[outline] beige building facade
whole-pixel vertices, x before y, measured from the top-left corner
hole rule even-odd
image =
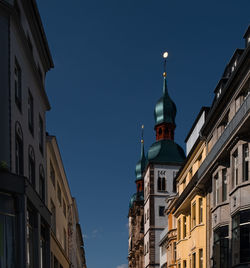
[[[48,176],[47,185],[48,192],[47,196],[48,198],[47,202],[52,216],[51,225],[51,268],[85,268],[86,266],[84,247],[83,240],[76,202],[72,196],[70,190],[64,168],[56,138],[57,137],[47,135],[47,165],[48,169],[47,172]]]

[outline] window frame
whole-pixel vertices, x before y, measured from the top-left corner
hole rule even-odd
[[[242,146],[242,159],[243,157],[242,161],[243,165],[242,168],[243,170],[242,175],[243,173],[242,181],[245,182],[249,180],[249,147],[248,143],[244,143]]]
[[[29,146],[28,153],[28,157],[29,163],[28,161],[29,169],[29,180],[33,187],[35,188],[36,186],[36,171],[35,156],[34,149],[30,144]]]
[[[21,113],[22,111],[22,71],[19,62],[18,63],[17,58],[15,58],[14,75],[14,83],[15,97],[15,101],[16,105]]]
[[[45,202],[46,195],[45,182],[45,174],[44,169],[42,165],[43,164],[40,164],[39,169],[39,195],[41,199]]]
[[[16,174],[19,175],[23,175],[24,173],[24,148],[23,150],[24,145],[23,138],[23,134],[21,126],[19,122],[16,122],[15,131],[15,166]]]
[[[192,220],[191,219],[192,224],[192,228],[193,228],[197,225],[196,222],[196,202],[195,200],[192,204],[191,210],[191,214]]]
[[[34,135],[34,100],[30,90],[29,88],[28,93],[28,122],[29,130],[32,135],[33,137]]]

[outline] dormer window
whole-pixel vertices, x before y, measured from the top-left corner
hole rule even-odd
[[[236,69],[237,63],[237,59],[236,59],[232,66],[232,72]]]
[[[217,93],[217,100],[220,96],[222,91],[222,88],[220,87]]]

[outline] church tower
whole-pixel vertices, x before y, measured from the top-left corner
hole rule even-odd
[[[137,162],[135,171],[136,179],[135,181],[137,190],[135,194],[133,194],[130,200],[129,207],[129,241],[128,268],[144,268],[144,253],[143,248],[144,244],[143,239],[144,241],[144,187],[143,174],[146,164],[146,160],[144,151],[143,128],[144,128],[142,125],[141,153],[140,160]]]
[[[174,178],[185,159],[185,155],[183,150],[174,140],[174,135],[176,126],[175,119],[177,110],[175,104],[170,97],[167,86],[167,78],[166,71],[163,72],[163,94],[156,104],[154,112],[155,122],[156,141],[150,147],[148,151],[144,176],[144,267],[147,268],[160,267],[160,254],[159,250],[160,234],[167,226],[167,220],[164,214],[166,204],[165,199],[174,192],[173,185]],[[164,60],[164,67],[166,63],[166,59]]]

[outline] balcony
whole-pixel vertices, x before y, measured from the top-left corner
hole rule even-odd
[[[229,142],[233,140],[236,136],[236,134],[239,135],[246,133],[247,129],[249,132],[250,120],[250,116],[249,118],[250,110],[250,95],[248,95],[248,96],[242,104],[241,106],[233,118],[229,123],[227,127],[216,142],[204,161],[201,165],[197,172],[197,177],[196,175],[197,180],[199,180],[204,177],[205,173],[206,175],[207,170],[219,157],[224,148],[229,145]]]

